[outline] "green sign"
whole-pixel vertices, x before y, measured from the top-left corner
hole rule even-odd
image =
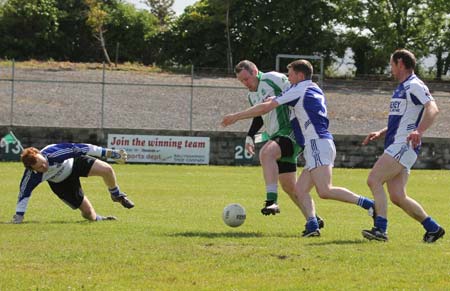
[[[19,161],[23,148],[20,142],[15,136],[12,132],[10,132],[1,138],[0,143],[0,161]]]

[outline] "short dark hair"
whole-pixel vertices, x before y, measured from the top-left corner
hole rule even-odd
[[[309,61],[301,59],[300,60],[296,60],[288,64],[287,69],[291,68],[296,72],[301,72],[305,75],[305,79],[308,80],[312,79],[313,69],[312,65]]]
[[[414,69],[416,65],[416,59],[413,53],[405,49],[398,49],[393,53],[391,57],[395,64],[398,64],[398,60],[401,58],[406,69]]]
[[[235,67],[235,73],[237,74],[241,72],[243,70],[245,70],[251,73],[252,73],[253,70],[257,69],[257,66],[252,62],[248,60],[241,60]]]

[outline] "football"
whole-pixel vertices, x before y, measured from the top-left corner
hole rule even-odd
[[[245,222],[246,217],[246,213],[244,208],[239,204],[235,203],[226,206],[223,211],[222,216],[223,220],[228,226],[233,227],[237,227],[241,225]]]

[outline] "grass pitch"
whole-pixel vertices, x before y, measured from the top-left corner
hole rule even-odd
[[[300,238],[305,221],[286,194],[280,192],[281,215],[264,217],[259,212],[265,198],[261,167],[174,166],[164,165],[114,165],[121,188],[136,204],[135,209],[127,210],[110,200],[109,195],[100,178],[94,177],[82,180],[84,190],[99,214],[117,216],[119,220],[93,223],[82,220],[78,210],[73,211],[52,194],[46,182],[41,184],[33,193],[23,225],[8,224],[15,210],[18,188],[23,169],[20,163],[0,163],[0,177],[2,192],[0,215],[0,290],[450,290],[449,243],[448,235],[433,245],[422,243],[423,227],[394,206],[389,203],[389,242],[385,243],[367,241],[361,237],[361,229],[372,227],[372,221],[365,211],[354,205],[320,199],[313,193],[318,212],[326,221],[320,238]],[[433,171],[413,170],[408,186],[409,195],[418,200],[430,215],[450,231],[448,225],[450,179],[448,171]],[[371,197],[365,182],[369,170],[335,169],[333,183]],[[226,205],[233,202],[242,204],[247,210],[247,221],[240,228],[230,228],[221,221],[221,212]]]

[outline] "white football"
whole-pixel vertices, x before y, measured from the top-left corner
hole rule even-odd
[[[246,213],[244,207],[243,208],[240,204],[234,203],[226,206],[223,211],[222,216],[223,220],[228,226],[233,227],[237,227],[241,225],[245,222],[246,217]]]

